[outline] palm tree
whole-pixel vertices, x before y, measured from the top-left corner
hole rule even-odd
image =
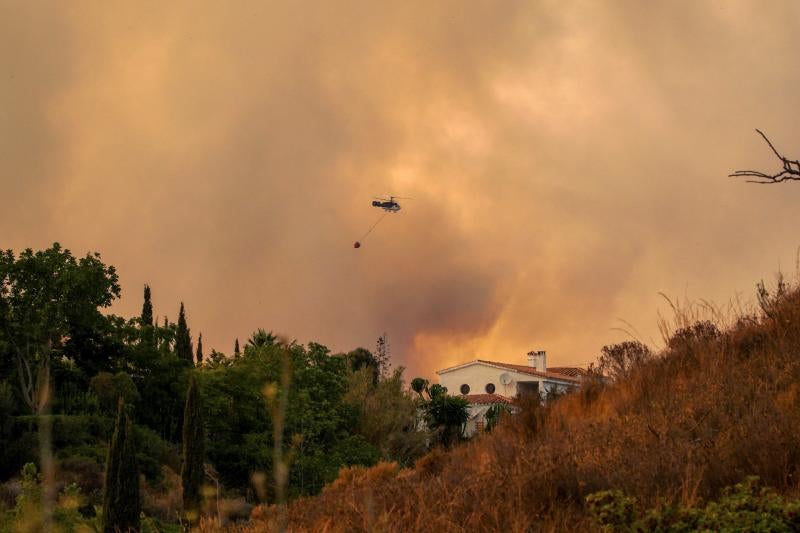
[[[255,332],[254,332],[248,341],[246,346],[249,346],[255,348],[274,345],[277,340],[277,336],[272,333],[272,331],[268,332],[262,328],[260,328]]]
[[[429,385],[428,380],[420,377],[416,377],[411,382],[411,389],[418,394],[421,399],[422,397],[422,393],[427,390]]]

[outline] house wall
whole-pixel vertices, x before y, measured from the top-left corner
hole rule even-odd
[[[568,382],[560,382],[506,369],[499,368],[483,364],[477,363],[457,369],[439,375],[439,383],[446,387],[449,395],[461,395],[460,389],[462,384],[466,384],[470,386],[469,394],[484,394],[488,392],[484,389],[488,383],[492,383],[496,386],[493,393],[510,398],[516,396],[518,382],[539,382],[539,394],[544,399],[548,392],[555,390],[563,393],[574,385]],[[467,438],[473,436],[477,430],[478,421],[485,421],[485,414],[491,406],[480,404],[471,404],[469,408],[469,419],[465,427],[463,435]],[[502,373],[507,373],[512,379],[508,385],[502,385],[499,378]]]
[[[545,380],[540,383],[540,393],[543,398],[545,398],[549,392],[566,393],[569,389],[574,387],[574,385],[568,385],[561,383]]]
[[[516,395],[516,381],[538,381],[537,377],[480,364],[473,364],[439,375],[439,382],[448,389],[448,393],[452,395],[460,395],[461,384],[467,383],[470,387],[470,394],[486,394],[485,385],[492,382],[495,386],[495,393],[507,397],[512,397]],[[502,385],[499,378],[502,373],[507,373],[512,376],[512,382],[508,385]]]
[[[479,421],[483,421],[485,424],[485,417],[486,413],[490,407],[490,405],[470,405],[469,410],[469,420],[468,420],[464,430],[463,436],[470,439],[477,431],[477,426]]]
[[[483,394],[487,393],[485,388],[488,383],[493,383],[495,387],[495,393],[510,398],[517,395],[517,382],[539,382],[539,393],[544,398],[549,390],[557,390],[562,393],[573,385],[569,382],[560,382],[506,369],[499,368],[483,364],[477,363],[457,369],[439,375],[439,382],[448,389],[448,394],[455,395],[461,395],[460,389],[462,384],[467,384],[470,388],[469,394]],[[501,385],[499,376],[504,373],[510,374],[512,381],[507,385]]]

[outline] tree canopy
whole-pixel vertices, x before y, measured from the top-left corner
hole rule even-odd
[[[53,353],[60,353],[69,356],[91,373],[109,368],[112,352],[102,334],[108,330],[110,318],[103,315],[99,310],[109,307],[121,291],[116,270],[102,263],[99,254],[89,254],[79,260],[56,242],[51,248],[41,251],[25,250],[17,256],[10,250],[0,253],[0,351],[5,361],[14,359],[22,398],[32,412],[39,412],[48,398],[41,388],[49,383],[49,374]]]
[[[194,351],[186,310],[182,302],[175,323],[163,314],[157,320],[150,285],[143,285],[141,313],[127,319],[105,311],[122,294],[115,267],[104,264],[97,253],[78,258],[56,243],[44,251],[0,252],[0,448],[0,477],[17,475],[24,464],[37,460],[37,434],[42,427],[52,427],[54,452],[59,471],[96,469],[105,464],[107,482],[104,501],[98,490],[94,505],[105,506],[105,528],[136,523],[139,505],[135,471],[140,468],[148,483],[159,484],[169,471],[182,474],[188,514],[193,520],[204,505],[200,502],[204,471],[211,472],[224,488],[254,499],[269,502],[317,493],[338,475],[340,468],[389,460],[409,467],[436,442],[450,443],[459,436],[452,430],[443,438],[442,426],[452,427],[447,408],[433,407],[451,401],[438,396],[439,390],[423,381],[423,390],[431,389],[430,405],[405,385],[402,367],[390,373],[388,342],[384,334],[379,340],[374,354],[363,347],[338,355],[319,343],[286,343],[269,329],[257,328],[240,351],[238,338],[231,357],[208,347],[200,334]],[[259,492],[256,479],[268,480]]]

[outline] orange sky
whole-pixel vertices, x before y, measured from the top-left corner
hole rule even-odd
[[[658,293],[723,302],[738,294],[750,299],[757,279],[795,268],[800,184],[762,187],[725,178],[731,170],[753,167],[772,169],[777,163],[752,129],[761,127],[787,155],[800,156],[798,36],[800,32],[800,4],[794,1],[748,2],[533,1],[365,2],[49,2],[0,1],[0,248],[44,247],[57,240],[77,253],[97,250],[120,271],[124,294],[114,312],[138,314],[143,283],[152,285],[157,314],[175,319],[180,300],[185,300],[193,335],[202,330],[206,347],[231,353],[234,339],[263,326],[304,342],[315,339],[337,350],[373,345],[380,332],[389,332],[395,363],[421,374],[476,357],[523,362],[529,349],[547,349],[551,365],[587,364],[603,344],[623,340],[620,318],[632,323],[646,340],[657,340],[656,315],[667,306]],[[370,197],[388,193],[413,197],[399,214],[388,216],[357,251],[351,245],[378,217]]]

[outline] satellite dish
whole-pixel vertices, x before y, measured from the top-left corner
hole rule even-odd
[[[499,377],[500,383],[504,385],[507,385],[511,383],[512,379],[512,377],[507,373],[502,373]]]

